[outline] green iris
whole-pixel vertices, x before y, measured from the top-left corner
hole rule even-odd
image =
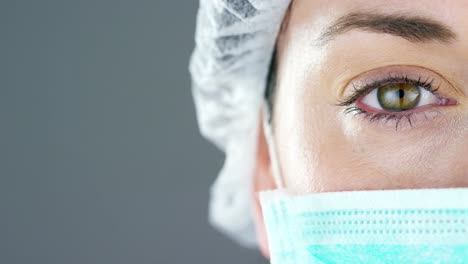
[[[399,84],[394,84],[385,86],[378,88],[377,95],[378,100],[382,108],[389,111],[402,111],[411,109],[418,105],[420,98],[420,88],[415,85],[403,83]]]

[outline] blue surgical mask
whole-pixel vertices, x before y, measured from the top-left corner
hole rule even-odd
[[[300,263],[468,263],[468,188],[447,189],[396,190],[382,191],[360,191],[312,194],[296,196],[281,190],[262,192],[260,196],[270,249],[271,264]]]

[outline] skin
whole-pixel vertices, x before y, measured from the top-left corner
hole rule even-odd
[[[254,180],[254,192],[271,189],[284,188],[295,194],[360,190],[425,188],[468,187],[468,26],[468,1],[415,1],[311,0],[295,0],[290,10],[288,21],[284,24],[278,40],[278,74],[272,128],[281,177],[277,180],[272,176],[271,159],[262,129],[259,134],[256,176]],[[456,101],[455,105],[446,106],[430,105],[417,110],[411,126],[404,118],[396,131],[394,122],[370,121],[362,116],[344,113],[346,106],[336,106],[340,101],[353,93],[352,82],[368,82],[377,76],[384,77],[395,71],[401,73],[431,77],[438,86],[440,96]],[[450,44],[434,41],[416,43],[397,36],[354,29],[338,36],[325,45],[317,45],[315,41],[324,28],[340,17],[352,11],[369,11],[385,14],[390,13],[402,13],[427,17],[447,25],[458,36]],[[268,246],[258,198],[254,201],[259,244],[264,255],[268,257]]]

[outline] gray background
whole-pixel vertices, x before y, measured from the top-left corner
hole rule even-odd
[[[0,0],[0,244],[0,263],[113,263],[264,263],[258,253],[241,248],[212,229],[207,222],[209,188],[223,162],[223,154],[199,136],[196,124],[187,65],[192,48],[197,1],[161,0],[26,0]]]

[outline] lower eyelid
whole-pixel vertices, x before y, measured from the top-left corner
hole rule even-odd
[[[442,114],[441,108],[444,107],[457,105],[457,100],[442,98],[439,104],[429,104],[409,110],[397,112],[392,112],[373,108],[362,103],[361,104],[361,98],[356,101],[352,107],[348,107],[345,111],[345,115],[350,114],[356,117],[361,117],[363,120],[386,128],[398,130],[404,130],[408,128],[413,128],[431,124],[438,116]]]
[[[418,127],[425,124],[429,124],[437,117],[441,114],[441,111],[433,107],[429,107],[423,111],[406,111],[400,112],[378,113],[369,112],[360,108],[356,107],[350,107],[345,111],[345,115],[350,114],[354,117],[363,119],[363,121],[370,122],[371,124],[394,130],[404,130],[408,128],[413,128]]]
[[[430,104],[414,108],[414,109],[396,112],[387,111],[373,108],[362,104],[358,101],[355,103],[356,107],[370,114],[379,114],[391,116],[406,116],[412,114],[416,114],[428,112],[433,112],[440,113],[439,109],[440,107],[444,107],[453,106],[457,104],[456,100],[450,99],[443,99],[447,102],[443,104],[445,105],[437,104]]]
[[[377,114],[398,115],[406,115],[410,113],[417,113],[421,112],[426,111],[435,107],[437,107],[440,105],[432,104],[428,104],[421,106],[419,106],[410,110],[400,111],[389,111],[382,109],[377,109],[373,107],[361,103],[359,99],[355,104],[356,106],[357,107],[367,112]]]

